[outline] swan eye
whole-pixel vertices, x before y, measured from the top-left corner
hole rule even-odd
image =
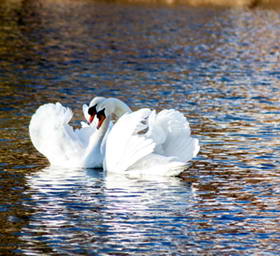
[[[97,104],[93,106],[88,109],[88,114],[92,116],[96,114],[97,113],[96,106]]]

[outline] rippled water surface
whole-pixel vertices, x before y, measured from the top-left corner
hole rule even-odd
[[[85,0],[29,1],[1,1],[0,8],[0,192],[0,255],[279,255],[280,251],[280,127],[280,44],[280,13],[275,10],[174,6],[136,5],[100,2]],[[28,127],[31,116],[41,104],[58,101],[72,108],[75,114],[74,126],[82,119],[81,105],[90,101],[95,95],[120,97],[134,109],[142,107],[179,109],[189,120],[193,134],[201,142],[201,151],[181,177],[141,180],[103,174],[102,170],[69,170],[49,168],[47,160],[36,151],[29,140]]]

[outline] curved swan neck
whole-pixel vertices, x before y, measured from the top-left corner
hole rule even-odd
[[[106,106],[110,108],[111,115],[112,113],[117,121],[123,114],[132,112],[132,111],[127,104],[120,100],[115,98],[108,98],[106,101]]]
[[[101,158],[102,160],[103,158],[103,154],[101,149],[101,145],[108,129],[109,127],[110,119],[108,118],[109,119],[106,118],[103,123],[101,127],[95,131],[89,140],[88,146],[85,153],[85,162],[90,162],[92,158],[93,159],[97,159],[101,161],[102,164]]]
[[[109,128],[110,118],[106,118],[103,123],[101,127],[98,129],[96,131],[91,137],[89,142],[89,146],[95,147],[93,146],[99,145],[101,144],[104,137],[108,128]]]

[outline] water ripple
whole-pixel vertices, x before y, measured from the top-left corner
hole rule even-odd
[[[0,245],[2,254],[36,255],[230,255],[279,254],[279,183],[280,179],[279,100],[279,56],[280,16],[277,10],[216,8],[177,6],[154,6],[88,1],[30,1],[19,4],[14,1],[0,4],[0,141],[0,190],[1,240]],[[28,126],[31,116],[40,104],[59,101],[73,109],[75,126],[83,119],[81,105],[96,95],[119,97],[135,109],[142,107],[179,109],[188,118],[194,136],[200,140],[201,151],[180,178],[152,180],[136,180],[105,175],[101,170],[69,170],[45,168],[48,164],[46,159],[35,150],[28,135]]]

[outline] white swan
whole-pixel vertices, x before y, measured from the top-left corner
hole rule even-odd
[[[48,159],[52,166],[67,167],[76,167],[93,168],[102,167],[102,164],[104,156],[104,151],[102,147],[107,129],[101,127],[98,131],[94,125],[88,125],[82,121],[82,128],[74,130],[72,126],[69,125],[69,122],[72,118],[73,114],[71,109],[63,107],[60,103],[49,103],[40,106],[32,116],[29,127],[29,132],[31,140],[35,148]],[[83,104],[83,111],[86,119],[91,122],[95,115],[95,107],[97,103],[101,103],[105,98],[101,97],[96,97],[91,101],[89,106]]]
[[[168,110],[164,110],[158,113],[149,109],[145,108],[132,112],[128,106],[123,102],[114,98],[109,98],[96,104],[98,122],[97,128],[107,129],[110,121],[114,116],[118,121],[115,123],[107,137],[105,148],[105,155],[103,165],[104,170],[111,172],[125,173],[129,175],[143,176],[147,175],[176,176],[186,168],[186,163],[198,154],[200,148],[198,139],[192,138],[188,121],[183,114],[173,109]]]

